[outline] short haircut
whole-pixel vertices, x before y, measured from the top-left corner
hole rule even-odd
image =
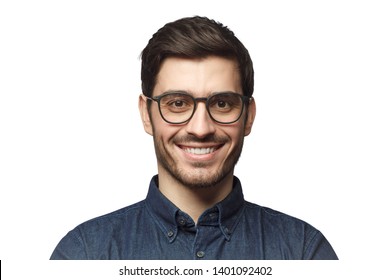
[[[198,58],[204,58],[212,55],[235,60],[238,64],[240,74],[242,90],[244,95],[251,97],[253,93],[254,85],[254,73],[252,61],[248,51],[229,28],[213,20],[203,17],[196,16],[181,19],[168,23],[156,32],[150,40],[141,54],[142,63],[141,70],[142,92],[147,96],[151,97],[155,86],[157,77],[163,60],[169,57]]]

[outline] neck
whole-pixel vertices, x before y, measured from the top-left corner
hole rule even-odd
[[[159,169],[159,190],[174,204],[181,210],[186,213],[197,223],[200,216],[205,210],[213,206],[224,199],[231,191],[233,187],[233,171],[229,174],[220,182],[214,186],[202,188],[192,188],[184,185],[178,181],[167,172]]]

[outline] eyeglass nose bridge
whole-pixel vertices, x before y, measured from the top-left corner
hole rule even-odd
[[[205,104],[206,110],[210,118],[215,121],[214,117],[212,116],[210,111],[209,108],[209,102],[210,98],[208,97],[197,97],[199,98],[192,97],[194,101],[194,106],[193,111],[190,117],[187,121],[187,122],[191,120],[195,113],[199,102],[204,102]]]
[[[201,97],[197,98],[193,97],[194,103],[194,111],[195,111],[199,102],[204,102],[206,106],[207,109],[208,107],[209,98],[207,97]]]

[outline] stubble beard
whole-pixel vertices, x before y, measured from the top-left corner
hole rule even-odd
[[[162,168],[166,171],[176,180],[184,186],[192,189],[209,188],[213,187],[217,185],[226,178],[226,176],[233,173],[234,168],[240,157],[243,147],[244,137],[242,137],[240,142],[234,148],[221,169],[212,174],[207,169],[207,163],[197,162],[193,164],[193,170],[189,172],[182,168],[180,168],[180,164],[170,155],[165,146],[163,141],[153,136],[156,155],[158,161]],[[213,135],[211,135],[204,139],[200,139],[190,136],[184,138],[189,142],[195,142],[199,143],[206,142],[210,143],[211,142],[218,143],[227,141],[226,137],[220,137],[218,138]],[[180,143],[182,143],[184,139],[180,139]],[[178,140],[173,139],[172,143]]]

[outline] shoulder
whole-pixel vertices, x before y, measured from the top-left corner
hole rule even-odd
[[[144,200],[137,203],[131,205],[103,215],[94,218],[86,221],[76,227],[83,231],[94,230],[98,228],[105,229],[107,230],[114,227],[119,224],[122,226],[126,223],[130,223],[140,217],[139,216],[144,214],[145,204]]]
[[[282,212],[273,209],[268,207],[263,206],[246,201],[245,202],[245,208],[248,213],[252,215],[257,215],[263,219],[269,220],[280,221],[287,221],[300,224],[303,223],[307,224],[302,220]]]
[[[293,259],[337,259],[337,257],[328,241],[320,231],[307,222],[300,219],[270,208],[254,204],[249,202],[245,202],[245,211],[247,219],[251,221],[251,224],[256,225],[261,233],[264,242],[274,248],[279,246],[281,251],[287,252],[285,255]]]
[[[116,218],[124,217],[130,214],[133,214],[139,211],[142,211],[145,206],[145,201],[143,200],[141,201],[136,203],[119,209],[114,211],[97,217],[87,221],[87,223],[90,222],[97,220],[105,219]]]
[[[246,201],[245,206],[245,210],[248,216],[260,223],[263,228],[272,231],[272,233],[279,232],[280,234],[284,234],[294,232],[298,232],[314,234],[318,233],[319,231],[311,225],[305,221],[295,217],[279,211],[252,203]]]
[[[112,240],[122,240],[131,229],[135,227],[138,221],[142,220],[142,216],[145,215],[145,201],[142,201],[115,211],[89,220],[80,224],[66,234],[61,240],[55,249],[50,259],[106,259],[108,255],[105,253],[110,251],[108,247],[110,246]],[[115,256],[110,257],[115,258]]]

